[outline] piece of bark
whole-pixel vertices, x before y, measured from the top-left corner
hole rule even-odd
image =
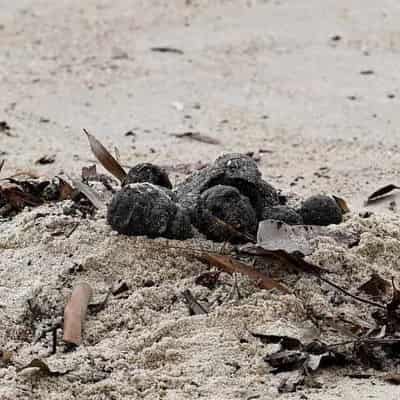
[[[82,333],[83,323],[85,319],[89,302],[93,291],[89,284],[84,282],[79,284],[75,287],[67,304],[64,310],[64,331],[63,340],[68,343],[79,345],[82,340]]]

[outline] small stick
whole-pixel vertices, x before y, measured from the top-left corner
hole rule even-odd
[[[60,326],[54,326],[52,330],[52,349],[51,354],[56,354],[57,348],[57,331],[59,327]]]
[[[69,300],[64,310],[64,331],[63,340],[68,343],[78,345],[82,342],[82,330],[83,322],[86,316],[89,301],[92,295],[92,288],[86,283],[84,282],[79,284],[75,287]]]
[[[189,289],[187,289],[182,292],[182,294],[189,309],[194,315],[198,315],[207,314],[208,312],[205,307],[198,303],[196,299],[193,296]]]

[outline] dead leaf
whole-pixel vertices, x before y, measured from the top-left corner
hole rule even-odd
[[[118,179],[122,184],[125,180],[127,175],[126,173],[120,164],[106,149],[98,140],[85,129],[84,131],[88,138],[91,149],[93,153],[98,160],[103,166],[103,167]]]
[[[182,292],[182,296],[184,297],[186,304],[188,307],[191,313],[191,315],[201,315],[206,314],[208,313],[207,309],[198,302],[193,296],[189,289],[187,289]]]
[[[400,385],[400,373],[390,373],[383,376],[383,379],[388,382],[396,385]]]
[[[91,287],[87,283],[83,282],[75,287],[67,304],[64,310],[64,325],[63,332],[64,330],[63,340],[68,343],[79,345],[82,340],[82,328],[84,320],[86,316],[88,305],[93,292]]]
[[[45,155],[40,158],[39,159],[35,161],[35,165],[36,164],[44,165],[54,163],[55,161],[56,156],[54,154],[52,155]]]
[[[264,361],[268,363],[274,368],[273,373],[277,373],[296,370],[300,368],[308,358],[308,354],[304,352],[295,350],[293,351],[285,350],[287,351],[282,351],[268,355],[264,357]]]
[[[198,132],[187,131],[187,132],[173,134],[173,136],[177,137],[178,138],[187,138],[195,140],[201,142],[209,144],[213,144],[215,145],[220,144],[220,141],[207,135],[202,134]]]
[[[206,287],[210,289],[214,289],[216,286],[220,275],[220,271],[211,271],[203,273],[195,278],[195,284]]]
[[[375,201],[388,194],[394,190],[399,189],[400,187],[392,184],[390,184],[388,185],[383,187],[372,193],[368,198],[366,202],[368,204]]]
[[[312,247],[310,244],[310,238],[317,235],[317,230],[314,230],[312,226],[300,225],[289,225],[280,221],[274,220],[264,220],[259,223],[257,234],[257,245],[267,250],[284,250],[290,253],[298,251],[305,255],[310,255],[313,251]]]
[[[90,178],[94,178],[97,177],[97,169],[95,164],[94,164],[87,167],[83,167],[82,169],[81,176],[83,180],[86,180]]]
[[[61,201],[69,199],[71,199],[72,196],[75,191],[69,183],[62,178],[60,177],[57,178],[60,180],[59,189],[58,199]]]
[[[298,339],[293,337],[278,335],[270,335],[253,332],[249,331],[251,335],[259,339],[262,343],[267,344],[280,344],[283,350],[299,350],[303,348],[302,342]]]
[[[205,261],[218,268],[226,272],[231,273],[240,273],[247,276],[252,279],[259,282],[260,287],[267,289],[277,289],[285,293],[289,293],[289,290],[284,285],[273,279],[268,277],[264,274],[258,271],[253,267],[236,260],[230,256],[224,255],[215,255],[206,253],[199,257],[200,261]]]
[[[252,255],[256,255],[262,257],[268,257],[280,262],[280,264],[286,267],[292,268],[300,272],[304,272],[319,276],[323,273],[327,271],[320,267],[316,265],[306,261],[301,257],[296,254],[290,254],[284,250],[267,250],[261,247],[257,246],[241,246],[239,250],[243,253]]]
[[[342,214],[346,214],[346,213],[350,212],[350,210],[348,206],[346,201],[343,199],[334,195],[332,195],[333,198],[341,210]]]
[[[374,297],[378,297],[383,296],[387,294],[391,286],[389,281],[386,280],[381,277],[377,273],[373,273],[370,279],[362,285],[360,286],[358,290],[370,295]]]
[[[18,372],[21,372],[28,369],[33,369],[37,371],[39,373],[46,376],[61,376],[66,374],[71,371],[70,370],[63,372],[56,371],[52,371],[44,361],[40,359],[33,359],[30,363],[23,367],[18,370]]]
[[[105,205],[96,192],[90,187],[84,183],[73,179],[73,178],[69,177],[72,183],[78,191],[85,195],[88,200],[93,204],[93,206],[99,209],[103,208]]]
[[[180,54],[178,55],[183,55],[184,53],[182,50],[175,48],[164,46],[160,46],[156,47],[152,47],[150,50],[154,52],[171,53]]]

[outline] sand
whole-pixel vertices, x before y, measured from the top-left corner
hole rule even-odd
[[[118,148],[124,166],[145,160],[168,166],[211,161],[225,151],[261,151],[259,166],[265,179],[277,188],[304,196],[319,193],[338,194],[350,203],[353,212],[337,230],[362,234],[359,245],[350,249],[329,239],[320,239],[311,260],[331,270],[331,278],[353,291],[374,272],[398,278],[400,240],[399,219],[395,206],[390,210],[387,201],[372,209],[377,213],[367,220],[357,216],[367,195],[385,183],[396,183],[400,160],[398,148],[398,51],[400,44],[397,1],[348,1],[175,1],[133,2],[121,1],[51,2],[47,0],[8,2],[0,0],[0,119],[11,125],[10,136],[0,131],[0,157],[6,159],[2,177],[23,169],[50,176],[62,172],[78,176],[82,167],[94,162],[82,130],[85,126],[111,149]],[[317,329],[307,316],[305,304],[324,317],[355,313],[368,321],[368,308],[349,301],[337,306],[330,302],[334,291],[309,277],[274,271],[296,294],[287,295],[259,289],[242,277],[238,277],[242,299],[225,300],[233,280],[225,274],[222,285],[213,291],[195,284],[193,279],[209,268],[170,246],[216,248],[212,243],[178,242],[123,237],[111,232],[100,212],[92,221],[64,215],[61,203],[24,211],[11,221],[0,221],[0,349],[12,352],[12,365],[0,365],[0,399],[161,399],[227,399],[276,398],[281,376],[272,375],[263,359],[269,350],[247,331],[293,335],[304,340],[319,337],[330,342],[343,339],[337,332]],[[34,342],[37,335],[59,318],[73,286],[82,279],[93,286],[96,301],[103,299],[110,285],[120,278],[128,283],[129,291],[110,298],[102,311],[88,314],[83,345],[76,352],[50,355],[51,335]],[[280,397],[298,399],[398,399],[399,389],[376,378],[357,380],[346,377],[346,369],[332,369],[316,374],[323,389],[305,389]],[[70,372],[60,377],[41,377],[16,371],[36,357],[44,358],[52,370]],[[190,316],[180,294],[187,287],[211,312],[206,316]],[[171,133],[197,130],[220,140],[219,146],[172,137]],[[153,46],[173,46],[185,54],[151,52]],[[55,164],[39,166],[33,162],[45,155],[56,154]],[[171,173],[174,183],[184,178],[183,174]],[[69,238],[64,237],[76,223],[80,224]],[[32,306],[40,314],[36,321],[32,318]],[[137,136],[124,136],[131,129]]]

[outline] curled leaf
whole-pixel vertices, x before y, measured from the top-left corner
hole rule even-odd
[[[118,179],[122,183],[124,182],[126,177],[126,173],[120,164],[96,138],[92,135],[84,128],[84,131],[88,138],[91,149],[93,153],[98,160],[103,166],[103,167]]]
[[[332,195],[333,198],[339,207],[343,215],[347,213],[351,211],[350,210],[348,206],[346,201],[343,199],[334,195]]]

